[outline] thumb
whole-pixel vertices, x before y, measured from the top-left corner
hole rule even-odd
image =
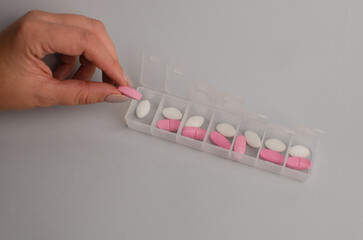
[[[62,81],[56,80],[57,84],[54,86],[53,91],[55,91],[54,95],[59,105],[68,105],[91,104],[105,101],[110,102],[120,102],[128,100],[128,98],[120,93],[117,88],[107,83],[96,82],[88,81],[83,81],[71,79]]]

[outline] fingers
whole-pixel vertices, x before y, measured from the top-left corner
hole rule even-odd
[[[84,80],[85,81],[89,81],[93,75],[96,69],[96,67],[93,63],[89,61],[82,55],[80,57],[80,61],[81,65],[73,76],[74,79]]]
[[[60,59],[63,63],[54,71],[53,76],[55,78],[62,80],[68,77],[73,71],[76,64],[77,57],[75,56],[61,55]],[[73,79],[83,80],[85,81],[89,81],[93,75],[96,69],[96,67],[93,63],[89,61],[82,55],[79,57],[81,65],[78,69],[73,76]]]
[[[104,25],[101,21],[84,16],[80,15],[72,14],[56,14],[43,12],[42,14],[43,18],[44,18],[51,22],[71,26],[82,28],[92,32],[97,35],[114,58],[118,60],[115,47],[111,39],[108,34]]]
[[[58,79],[62,80],[68,77],[73,71],[74,67],[75,67],[77,58],[75,56],[61,55],[60,59],[62,63],[53,73],[53,77]]]
[[[106,83],[87,81],[83,81],[72,79],[65,81],[59,81],[54,79],[53,83],[49,89],[48,88],[49,93],[52,97],[53,101],[57,101],[51,105],[70,105],[87,104],[91,104],[105,101],[112,102],[120,102],[128,100],[128,98],[120,94],[120,93],[115,87],[111,85]]]
[[[50,24],[45,35],[41,40],[44,53],[49,54],[57,52],[62,54],[75,56],[76,55],[82,55],[89,61],[93,63],[114,81],[120,85],[128,85],[128,82],[124,76],[122,68],[116,59],[114,59],[112,55],[96,35],[89,31],[77,27],[67,26],[59,24]]]
[[[118,86],[118,84],[114,84],[116,83],[110,79],[103,71],[102,74],[102,81],[106,83],[110,84],[116,87]]]
[[[63,24],[70,26],[74,26],[76,27],[83,28],[93,33],[98,36],[113,57],[117,60],[117,56],[115,47],[111,39],[108,34],[104,25],[101,21],[84,16],[80,15],[72,14],[57,14],[42,12],[42,18],[54,23]],[[114,82],[111,78],[106,75],[108,74],[103,74],[102,80],[104,82],[112,84],[116,86],[119,85],[118,83],[114,84]],[[79,69],[82,72],[86,73],[89,71],[84,66]],[[83,77],[77,75],[73,78],[80,79],[90,78],[90,76]],[[125,78],[127,78],[128,85],[132,86],[132,83],[128,77],[124,75]]]

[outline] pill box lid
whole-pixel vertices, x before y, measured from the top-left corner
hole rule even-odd
[[[159,91],[163,91],[164,89],[164,85],[165,81],[164,81],[166,74],[167,60],[160,54],[154,51],[148,50],[150,51],[145,51],[143,55],[142,68],[140,79],[140,83],[143,85],[155,90]]]
[[[228,111],[237,113],[243,111],[243,100],[242,98],[225,93],[209,83],[198,78],[195,73],[196,71],[191,67],[186,65],[173,62],[164,57],[158,52],[149,50],[144,52],[142,69],[140,82],[145,86],[158,91],[163,92],[199,103],[219,108]]]

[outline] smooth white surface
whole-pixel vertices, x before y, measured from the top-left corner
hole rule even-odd
[[[248,130],[246,131],[245,131],[244,135],[246,139],[248,145],[252,146],[250,147],[259,148],[261,145],[261,139],[258,135],[258,134],[253,131]]]
[[[198,128],[202,126],[204,122],[204,118],[201,116],[193,116],[189,118],[188,119],[185,124],[186,127],[196,127]]]
[[[150,111],[150,101],[146,99],[141,101],[140,101],[137,106],[136,109],[136,114],[138,118],[143,118],[148,115],[148,114]]]
[[[289,151],[289,154],[294,157],[300,157],[305,158],[309,156],[310,154],[309,148],[308,150],[305,146],[299,145],[294,145],[296,146],[292,146]]]
[[[268,139],[265,141],[265,145],[268,149],[278,152],[282,152],[286,150],[286,144],[284,144],[281,140],[273,138],[272,139]]]
[[[168,119],[173,119],[180,120],[182,117],[182,113],[177,108],[171,107],[166,107],[168,108],[164,108],[162,111],[163,116]]]
[[[236,133],[236,129],[231,125],[227,123],[221,123],[216,126],[216,130],[224,136],[227,137],[233,137]]]
[[[356,0],[258,1],[174,0],[90,1],[1,0],[0,25],[5,26],[32,7],[51,11],[81,13],[103,20],[117,48],[120,61],[132,80],[139,79],[143,49],[158,49],[183,63],[187,61],[199,67],[203,80],[209,81],[222,90],[243,96],[246,108],[263,114],[284,125],[293,127],[302,124],[323,129],[327,134],[322,142],[312,176],[306,183],[301,183],[150,136],[128,129],[123,120],[128,103],[70,107],[56,107],[18,112],[0,113],[0,240],[98,239],[166,239],[206,239],[210,240],[231,239],[267,239],[322,240],[361,239],[363,232],[363,194],[361,190],[363,162],[361,158],[363,83],[363,2]],[[94,80],[101,79],[98,71]]]

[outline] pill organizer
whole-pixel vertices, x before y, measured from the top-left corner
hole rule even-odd
[[[293,129],[272,122],[264,115],[245,110],[242,98],[225,93],[208,83],[197,79],[189,67],[171,62],[159,53],[151,51],[144,52],[140,82],[142,86],[136,89],[142,94],[142,100],[146,99],[150,101],[150,111],[147,116],[141,119],[136,116],[136,107],[140,101],[132,100],[125,117],[128,127],[148,134],[206,152],[224,158],[295,179],[301,181],[306,181],[310,176],[313,169],[323,131],[303,126]],[[284,164],[280,165],[260,159],[260,151],[266,148],[264,141],[271,138],[277,138],[287,145],[286,151],[281,152],[285,157]],[[306,170],[296,170],[286,166],[286,162],[289,155],[289,149],[296,145],[303,145],[311,151],[308,158],[311,162],[311,167]],[[230,123],[237,131],[234,137],[227,138],[231,144],[231,148],[227,150],[213,144],[210,139],[211,132],[216,131],[216,126],[220,123]],[[162,110],[167,107],[174,107],[180,110],[183,114],[180,125],[176,133],[157,128],[157,122],[163,119]],[[205,120],[201,128],[207,131],[203,141],[185,137],[181,133],[187,119],[196,115],[203,116]],[[243,135],[246,130],[253,131],[258,134],[262,141],[261,147],[255,148],[247,145],[244,155],[233,151],[234,142],[238,135]]]

